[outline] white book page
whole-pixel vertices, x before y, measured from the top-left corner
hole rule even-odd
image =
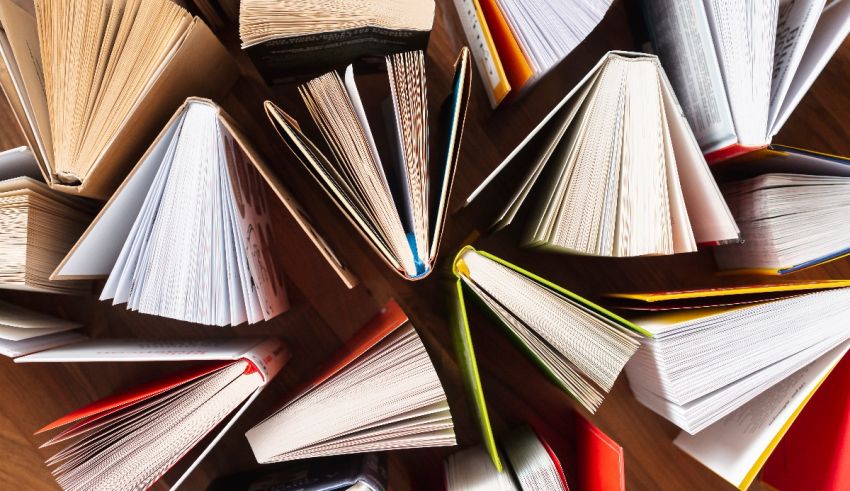
[[[227,339],[186,340],[175,341],[169,340],[109,339],[99,339],[46,351],[17,359],[16,362],[137,362],[152,361],[233,360],[241,358],[265,340],[261,338],[231,338]]]
[[[846,342],[822,356],[814,362],[795,373],[715,424],[695,435],[680,433],[673,443],[732,484],[739,487],[745,486],[755,477],[759,464],[774,448],[810,397],[848,350],[850,343]]]
[[[810,88],[827,63],[850,32],[850,0],[837,0],[832,2],[824,9],[807,46],[787,91],[786,96],[771,127],[771,135],[775,135],[782,127],[805,94]]]
[[[768,118],[770,98],[770,83],[772,74],[776,24],[779,0],[703,0],[717,53],[739,144],[745,146],[760,146],[768,141]]]
[[[773,127],[789,87],[824,7],[826,0],[780,0],[774,56],[774,64],[771,89],[769,127]]]
[[[692,234],[692,239],[699,243],[708,243],[734,241],[739,238],[740,232],[716,182],[710,171],[703,155],[684,117],[681,109],[663,71],[660,75],[664,108],[677,169]]]
[[[221,138],[222,163],[227,167],[221,170],[221,177],[230,184],[231,192],[226,206],[231,206],[231,212],[236,219],[234,223],[234,237],[238,237],[247,260],[250,278],[250,287],[255,290],[251,295],[257,297],[262,317],[266,320],[271,319],[289,308],[282,272],[271,256],[272,251],[278,250],[269,207],[270,197],[269,187],[227,130],[219,123]]]
[[[609,59],[604,55],[576,86],[571,89],[565,96],[520,143],[482,182],[466,199],[463,205],[464,207],[471,203],[504,168],[513,161],[517,154],[519,154],[534,137],[546,127],[550,120],[558,114],[562,107],[570,101],[589,81],[593,79],[604,63]]]
[[[74,331],[72,332],[58,332],[42,336],[27,339],[23,339],[16,341],[4,339],[0,339],[0,354],[13,358],[30,354],[49,349],[74,343],[87,339],[87,337],[79,332]]]
[[[179,125],[175,123],[160,139],[154,148],[134,170],[110,200],[57,269],[55,275],[60,278],[64,276],[101,276],[109,274],[118,259],[125,241],[134,225],[142,205]]]
[[[726,146],[737,141],[737,137],[715,48],[704,5],[701,1],[687,0],[645,0],[643,5],[654,48],[676,91],[677,96],[700,147],[707,152]]]

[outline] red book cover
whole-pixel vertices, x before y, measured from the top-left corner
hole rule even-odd
[[[70,413],[60,418],[37,431],[36,434],[46,432],[87,418],[105,413],[115,409],[124,407],[155,396],[213,372],[235,362],[231,361],[224,361],[208,364],[178,373],[163,379],[157,380],[135,388],[129,391],[102,399]]]
[[[733,144],[705,154],[706,161],[710,164],[715,164],[735,158],[754,151],[765,148],[769,145],[766,142],[764,145],[750,146],[746,146],[738,144]]]
[[[761,478],[763,482],[781,491],[834,491],[850,489],[850,356],[845,356],[833,370],[796,420],[767,461],[763,469]]]
[[[576,414],[576,446],[575,453],[578,467],[577,474],[580,491],[625,491],[625,477],[624,452],[622,447],[589,421]]]

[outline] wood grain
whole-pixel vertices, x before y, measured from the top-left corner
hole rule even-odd
[[[83,322],[92,337],[194,338],[267,334],[282,337],[294,352],[293,360],[193,475],[184,489],[201,490],[216,476],[257,467],[243,433],[277,406],[286,390],[302,381],[389,298],[394,296],[407,311],[422,336],[446,387],[461,446],[480,442],[460,381],[447,322],[447,275],[438,272],[422,282],[405,282],[388,270],[273,133],[260,104],[269,97],[288,111],[300,105],[293,87],[266,88],[238,46],[235,23],[231,22],[221,35],[246,73],[224,105],[243,127],[362,283],[353,290],[344,289],[280,205],[274,212],[284,245],[273,254],[286,270],[292,309],[270,322],[234,328],[205,327],[134,313],[98,300],[99,283],[86,298],[0,291],[1,298]],[[33,436],[35,430],[51,420],[96,399],[175,370],[180,367],[140,363],[17,365],[0,359],[0,454],[0,489],[56,489],[48,469],[41,463],[51,452],[37,449],[44,438]],[[451,206],[453,210],[572,86],[610,49],[640,49],[644,38],[635,1],[616,2],[599,27],[565,61],[518,102],[491,111],[477,73]],[[515,233],[508,231],[479,239],[478,246],[522,265],[583,295],[594,296],[605,291],[704,287],[765,279],[718,276],[709,250],[674,257],[618,260],[574,257],[517,250]],[[623,376],[592,421],[625,447],[627,486],[630,490],[733,489],[671,444],[678,429],[635,401]],[[535,369],[486,318],[473,311],[473,333],[485,391],[497,435],[527,420],[551,434],[563,435],[574,404]],[[845,43],[775,141],[850,156],[850,94],[846,82],[850,64],[850,44]],[[440,0],[428,53],[429,93],[434,103],[447,94],[453,62],[464,41],[451,0]],[[472,231],[485,231],[512,187],[509,179],[502,179],[470,206],[449,217],[441,253],[441,268]],[[432,450],[413,450],[397,453],[420,489],[435,489],[441,480],[442,459],[455,448]],[[4,100],[0,105],[0,149],[24,143]],[[850,276],[850,258],[796,275],[800,278],[840,278]],[[155,488],[164,489],[177,477],[171,472]]]

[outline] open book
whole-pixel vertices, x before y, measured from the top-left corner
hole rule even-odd
[[[556,106],[544,119],[467,199],[467,205],[512,161],[527,161],[529,170],[496,222],[498,229],[517,221],[527,222],[524,245],[562,252],[615,257],[670,254],[696,251],[698,244],[715,244],[739,240],[739,231],[681,111],[657,58],[640,53],[610,52]],[[539,206],[529,211],[522,221],[517,214],[533,192],[538,195]],[[517,155],[534,140],[540,144],[539,154],[521,158]]]
[[[89,290],[90,284],[84,281],[58,282],[50,281],[51,273],[85,228],[95,210],[90,203],[53,191],[42,181],[36,160],[28,147],[21,147],[0,152],[0,246],[0,288],[66,294],[83,294]]]
[[[720,267],[753,273],[785,275],[839,258],[850,253],[850,223],[847,219],[846,210],[850,209],[850,159],[773,145],[768,148],[754,152],[729,164],[739,176],[747,178],[724,183],[721,188],[742,231],[743,243],[714,248],[715,256]]]
[[[266,419],[249,430],[246,435],[258,462],[265,463],[333,455],[400,449],[455,445],[455,437],[452,418],[444,390],[422,341],[405,314],[395,301],[390,301],[382,311],[359,330],[297,395]]]
[[[76,322],[62,319],[21,307],[4,301],[0,301],[0,355],[15,358],[56,347],[81,341],[87,338],[75,330],[82,325]]]
[[[279,247],[269,208],[273,192],[263,179],[269,172],[226,113],[208,99],[189,98],[177,111],[127,178],[55,271],[55,279],[109,277],[100,296],[102,300],[112,299],[114,304],[127,303],[127,307],[141,312],[210,325],[236,325],[270,319],[289,308],[282,273],[271,255]],[[276,186],[275,191],[345,284],[354,285],[353,278],[303,216],[284,188]]]
[[[600,22],[611,5],[611,0],[453,0],[468,43],[471,47],[491,104],[494,108],[507,97],[514,98],[527,89],[564,59]]]
[[[288,360],[289,353],[279,340],[242,338],[210,341],[141,341],[97,340],[54,349],[19,358],[15,362],[172,362],[201,361],[206,362],[170,376],[96,402],[64,416],[36,432],[55,434],[41,446],[63,445],[63,449],[47,460],[62,489],[83,491],[93,489],[128,490],[148,488],[190,451],[204,440],[206,446],[174,483],[173,488],[178,486],[222,438]]]
[[[362,56],[379,56],[420,49],[425,51],[435,15],[435,0],[363,0],[355,2],[348,0],[305,0],[294,2],[283,2],[276,0],[242,0],[239,5],[239,32],[242,45],[266,80],[273,84],[291,77],[294,71],[326,70],[331,67],[347,64]]]
[[[106,200],[176,106],[189,95],[208,96],[219,95],[232,85],[238,74],[236,66],[224,48],[204,23],[170,0],[38,0],[0,0],[0,50],[7,72],[0,82],[28,142],[35,153],[46,182],[54,189]]]
[[[452,268],[457,278],[452,297],[454,301],[454,329],[455,345],[467,388],[471,393],[486,445],[494,461],[498,461],[478,373],[466,309],[465,295],[471,295],[481,301],[499,322],[509,336],[555,384],[592,413],[600,406],[606,393],[610,391],[622,368],[639,347],[639,336],[650,334],[637,326],[593,303],[540,277],[485,252],[466,247],[458,253]]]
[[[472,489],[507,491],[568,491],[569,487],[560,460],[545,441],[533,430],[526,425],[512,431],[503,442],[503,448],[510,468],[505,472],[500,472],[496,469],[485,450],[480,447],[473,447],[451,455],[445,460],[446,491],[464,491]]]
[[[694,436],[683,432],[673,441],[677,446],[742,491],[746,490],[758,475],[760,470],[776,447],[801,414],[805,415],[810,400],[824,389],[823,385],[850,348],[850,342],[844,342],[805,367],[791,374],[785,379],[729,415]],[[837,400],[848,387],[843,386],[831,394]],[[841,419],[821,422],[825,426],[829,424],[841,424]],[[796,460],[789,464],[793,467],[803,462]],[[820,474],[815,472],[808,477],[814,478]],[[810,434],[808,438],[817,439],[816,434]],[[812,442],[816,448],[820,442]],[[776,489],[790,489],[784,486]],[[804,489],[818,489],[813,486]],[[842,431],[837,426],[834,431]],[[831,489],[844,489],[838,486]]]
[[[764,298],[748,302],[735,301],[757,293],[760,287],[748,286],[737,289],[712,289],[701,291],[680,292],[701,302],[690,306],[679,304],[632,319],[635,323],[655,335],[643,342],[641,348],[627,365],[626,370],[631,388],[637,400],[692,435],[699,433],[840,345],[850,338],[846,323],[850,310],[850,290],[843,281],[812,282],[805,281],[796,292],[793,283],[761,287]],[[633,300],[652,300],[656,295],[630,294]]]
[[[655,49],[669,75],[692,128],[709,162],[723,160],[767,145],[778,132],[850,31],[850,1],[846,0],[764,0],[760,1],[742,0],[649,0],[644,2],[647,23]]]
[[[432,271],[446,218],[451,187],[457,163],[471,82],[468,51],[465,47],[458,58],[451,93],[442,106],[440,131],[430,130],[425,73],[425,54],[419,50],[386,57],[390,104],[383,97],[386,91],[372,87],[367,91],[359,91],[352,65],[341,76],[336,72],[330,72],[299,87],[300,93],[328,151],[322,150],[295,120],[271,102],[266,102],[266,111],[281,137],[325,190],[329,196],[386,262],[405,279],[422,279]],[[382,104],[391,121],[379,119]],[[434,133],[440,139],[432,141]]]

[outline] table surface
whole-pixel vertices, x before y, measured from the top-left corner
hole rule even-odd
[[[360,279],[360,286],[347,291],[279,205],[275,211],[283,245],[273,254],[286,271],[292,309],[269,322],[232,328],[203,327],[133,312],[96,300],[102,283],[93,285],[92,294],[84,298],[2,291],[0,297],[85,323],[87,333],[95,337],[191,338],[269,335],[282,337],[294,353],[291,362],[191,477],[185,489],[203,489],[216,476],[257,467],[243,433],[278,405],[287,389],[307,379],[318,365],[391,297],[397,298],[422,336],[447,391],[461,447],[481,442],[461,384],[452,348],[448,319],[448,276],[439,271],[420,282],[405,282],[388,269],[331,203],[301,165],[273,134],[260,105],[268,97],[285,107],[300,105],[293,86],[268,90],[238,47],[234,25],[220,35],[246,72],[224,105],[249,131],[271,165],[312,216],[319,229]],[[0,456],[0,489],[57,489],[43,461],[51,451],[37,449],[45,439],[32,433],[49,421],[90,402],[178,369],[166,364],[137,363],[16,365],[6,358],[0,361]],[[766,281],[762,278],[717,276],[710,249],[671,257],[627,259],[586,258],[519,250],[516,235],[509,231],[489,235],[485,232],[512,186],[503,179],[472,205],[449,216],[441,251],[441,269],[471,234],[480,233],[478,246],[535,271],[577,293],[592,297],[607,291],[691,288]],[[617,1],[598,28],[554,71],[517,102],[492,111],[476,72],[451,207],[456,210],[465,198],[569,89],[610,49],[635,50],[644,45],[638,4]],[[592,421],[624,447],[628,489],[729,489],[733,488],[672,445],[677,428],[636,402],[623,375]],[[568,414],[577,409],[569,397],[552,385],[514,348],[488,319],[474,312],[472,331],[491,417],[497,435],[526,420],[550,435],[563,435]],[[850,44],[846,41],[775,140],[775,142],[850,156],[850,119],[845,118],[850,105],[846,74],[850,72]],[[464,40],[451,0],[439,0],[428,56],[429,91],[434,101],[446,95],[454,60]],[[394,456],[409,469],[415,481],[431,483],[440,477],[443,457],[457,448],[399,451]],[[4,100],[0,105],[0,148],[11,148],[25,143]],[[840,278],[850,274],[850,258],[795,275],[800,278]],[[155,486],[164,490],[176,477],[171,472]]]

